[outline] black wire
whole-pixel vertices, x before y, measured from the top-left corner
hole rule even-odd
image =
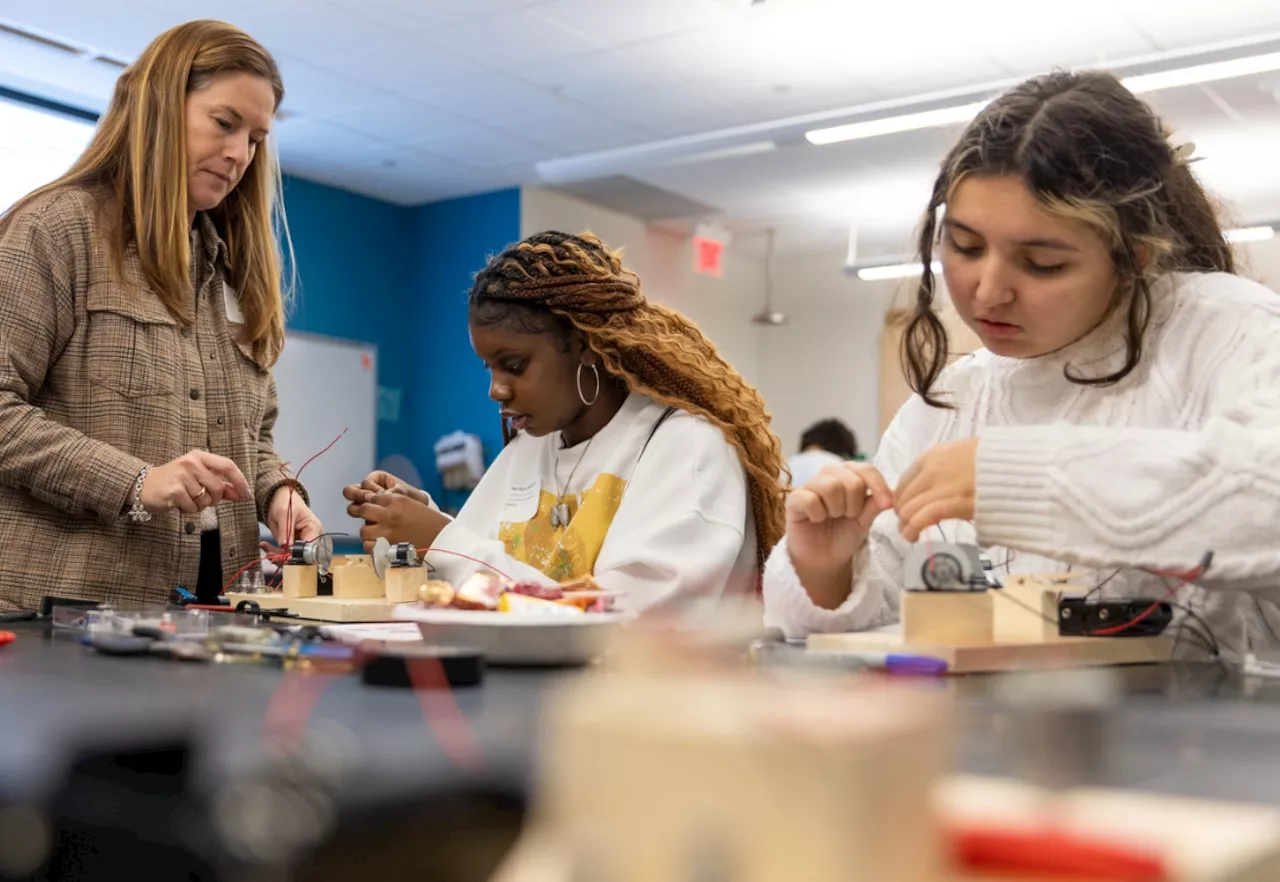
[[[1255,594],[1252,598],[1261,619],[1267,630],[1274,644],[1280,647],[1280,639],[1270,622],[1262,606],[1262,602]]]
[[[1203,634],[1211,644],[1211,650],[1215,657],[1221,657],[1221,643],[1206,620],[1198,613],[1189,607],[1182,604],[1170,603],[1170,606],[1181,611],[1187,619],[1199,624],[1203,629]],[[1180,627],[1187,627],[1184,620]]]
[[[1212,656],[1214,660],[1221,661],[1221,654],[1211,633],[1202,631],[1191,626],[1185,618],[1179,625],[1173,646],[1171,650],[1171,658],[1176,659],[1178,647],[1183,638],[1184,634],[1196,638],[1196,646],[1204,650]]]
[[[1082,599],[1086,601],[1096,593],[1100,592],[1104,586],[1118,575],[1121,571],[1120,569],[1116,569],[1096,586],[1084,595]]]

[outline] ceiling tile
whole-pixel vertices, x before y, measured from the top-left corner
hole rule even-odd
[[[760,120],[774,120],[861,105],[878,99],[877,93],[859,84],[834,78],[833,82],[814,81],[769,85],[757,82],[746,82],[709,90],[716,97],[747,109]]]
[[[670,92],[641,89],[611,93],[595,93],[581,99],[583,103],[645,130],[655,137],[662,138],[706,132],[744,124],[753,120],[748,111],[691,89]]]
[[[278,0],[131,0],[130,9],[144,6],[165,12],[182,20],[191,20],[205,18],[227,21],[239,26],[238,17],[255,9],[274,4]]]
[[[335,5],[359,12],[373,20],[412,30],[481,18],[518,14],[544,5],[549,0],[328,0]]]
[[[506,166],[521,163],[532,163],[549,157],[550,149],[515,132],[492,128],[483,128],[452,136],[429,138],[414,142],[412,146],[417,147],[431,154],[478,169]]]
[[[422,88],[417,94],[405,92],[421,101],[463,117],[483,121],[499,122],[506,125],[552,112],[560,106],[561,100],[551,90],[535,87],[508,75],[500,73],[480,72],[474,75]]]
[[[639,126],[616,119],[599,109],[577,105],[563,99],[553,108],[542,114],[505,127],[547,147],[547,157],[608,149],[642,142],[651,138],[652,134]]]
[[[408,95],[447,79],[468,76],[477,70],[474,66],[443,49],[423,51],[423,45],[392,25],[380,23],[361,13],[320,0],[277,0],[245,14],[243,27],[261,41],[274,53],[286,54],[330,72]]]
[[[531,13],[498,16],[442,27],[433,27],[418,32],[419,39],[491,69],[517,73],[524,67],[560,57],[591,52],[601,48],[598,44]]]
[[[354,140],[342,141],[344,161],[340,168],[324,161],[324,151],[317,151],[305,156],[296,155],[284,164],[289,173],[398,204],[411,205],[458,195],[462,192],[477,192],[501,187],[508,178],[489,172],[481,172],[423,151],[389,145],[377,145],[375,150]]]
[[[641,2],[602,2],[598,0],[552,0],[539,5],[531,14],[579,34],[602,46],[609,47],[634,43],[687,31],[724,24],[731,21],[729,11],[723,6],[710,0],[645,0]]]
[[[1119,0],[1120,9],[1125,18],[1163,49],[1178,49],[1223,40],[1256,36],[1280,30],[1280,5],[1272,0],[1231,0],[1227,2],[1171,5],[1167,0]]]
[[[620,51],[611,49],[552,59],[538,64],[522,66],[518,76],[529,84],[548,89],[558,89],[578,93],[597,91],[609,92],[646,86],[667,89],[680,88],[679,81],[642,59]]]
[[[381,140],[408,145],[432,138],[463,134],[480,127],[475,122],[436,108],[406,99],[392,98],[367,105],[359,109],[326,116],[325,120],[340,127],[374,135]]]
[[[0,18],[55,38],[62,38],[126,60],[131,60],[158,34],[180,22],[182,18],[144,6],[131,5],[127,14],[122,14],[118,6],[93,0],[59,0],[55,3],[32,0],[7,0],[0,8]]]
[[[1038,21],[1030,20],[1038,11],[1025,12],[1022,20],[1005,18],[992,28],[992,38],[984,40],[985,54],[1003,67],[1012,76],[1024,76],[1044,72],[1055,66],[1097,66],[1154,52],[1158,48],[1140,30],[1108,11],[1096,10],[1090,14],[1086,5],[1079,13],[1054,19],[1052,28],[1040,27]]]
[[[38,89],[46,85],[75,106],[107,106],[119,71],[107,65],[90,63],[61,51],[0,32],[0,77],[21,90],[27,82]]]
[[[354,161],[364,156],[377,155],[381,151],[397,149],[394,146],[363,133],[343,128],[321,120],[302,118],[283,120],[277,124],[274,135],[282,161],[286,165],[294,160],[331,158],[336,164]]]
[[[326,117],[349,112],[388,100],[387,94],[375,87],[323,69],[287,55],[276,53],[274,56],[280,69],[285,89],[285,98],[281,108],[289,114],[310,117]]]

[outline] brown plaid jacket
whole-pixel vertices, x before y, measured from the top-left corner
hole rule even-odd
[[[204,449],[236,461],[258,500],[218,505],[224,581],[258,556],[258,524],[273,493],[288,477],[271,441],[278,405],[273,378],[234,340],[223,300],[228,253],[211,220],[201,213],[195,227],[192,274],[197,302],[195,326],[183,329],[144,284],[135,251],[127,254],[124,282],[112,272],[97,214],[98,197],[90,191],[68,187],[42,197],[15,216],[0,236],[0,608],[33,608],[44,594],[125,602],[161,602],[174,585],[195,587],[200,553],[200,518],[174,511],[155,515],[149,523],[134,525],[127,515],[136,476],[145,464],[160,465],[192,449]]]

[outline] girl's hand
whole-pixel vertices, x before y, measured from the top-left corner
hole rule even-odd
[[[787,547],[798,577],[815,604],[825,608],[835,608],[847,598],[852,588],[854,558],[865,543],[874,519],[893,505],[894,498],[879,470],[867,464],[847,462],[826,467],[807,483],[789,495],[786,506],[787,522]]]
[[[899,517],[901,534],[908,542],[916,542],[925,530],[945,520],[955,519],[970,521],[974,518],[976,473],[977,436],[967,439],[940,444],[925,452],[901,477],[896,492],[895,509]]]

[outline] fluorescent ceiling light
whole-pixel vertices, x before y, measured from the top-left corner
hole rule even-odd
[[[917,262],[866,267],[857,271],[858,278],[863,281],[880,281],[911,277],[921,275],[923,271],[923,264]],[[932,272],[936,274],[942,271],[940,262],[934,261],[931,265]]]
[[[1272,239],[1275,235],[1275,230],[1271,225],[1249,227],[1233,229],[1225,231],[1225,237],[1228,242],[1235,243],[1257,242]]]
[[[1189,85],[1206,83],[1267,72],[1280,69],[1280,53],[1259,55],[1127,77],[1122,80],[1128,89],[1136,93],[1155,91]]]
[[[816,145],[823,145],[954,124],[967,123],[986,105],[985,101],[863,121],[838,126],[812,130],[805,133],[805,139]],[[1124,85],[1135,93],[1143,93],[1246,76],[1280,69],[1280,52],[1270,53],[1161,71],[1122,78]]]
[[[985,101],[896,116],[874,119],[806,132],[805,139],[816,145],[823,145],[952,124],[967,123],[989,102]]]

